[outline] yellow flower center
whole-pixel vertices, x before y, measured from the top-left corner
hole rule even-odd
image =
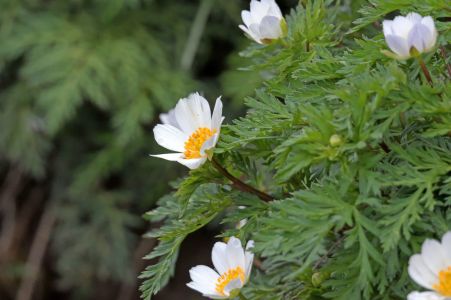
[[[447,297],[451,297],[451,267],[447,267],[449,268],[440,271],[439,274],[439,283],[433,285],[433,289],[435,290],[443,296]]]
[[[202,156],[200,152],[201,148],[205,141],[206,141],[210,138],[216,133],[215,129],[211,130],[211,129],[205,127],[201,127],[196,130],[189,138],[185,143],[185,148],[184,155],[186,159],[188,159],[201,158]]]
[[[245,274],[242,268],[240,267],[236,267],[235,269],[231,269],[221,275],[218,279],[216,285],[216,291],[223,296],[227,296],[224,292],[224,290],[229,283],[234,280],[239,279],[243,285],[244,281],[245,283]]]

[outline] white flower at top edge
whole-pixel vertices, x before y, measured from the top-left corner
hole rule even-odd
[[[243,30],[246,34],[258,43],[263,44],[267,44],[274,40],[281,38],[284,34],[284,27],[286,24],[280,9],[275,0],[260,0],[262,1],[252,0],[250,3],[250,11],[243,10],[241,14],[244,25],[239,25],[239,28]]]
[[[411,57],[412,55],[427,52],[433,49],[436,43],[437,37],[437,31],[435,27],[434,20],[429,16],[423,17],[416,13],[409,13],[406,17],[402,16],[398,16],[391,20],[387,20],[383,21],[383,30],[386,41],[389,47],[399,59],[406,59]]]
[[[419,285],[429,290],[426,292],[413,292],[408,295],[408,300],[446,300],[451,299],[451,230],[443,236],[441,241],[427,239],[422,246],[421,253],[413,255],[409,261],[408,272],[411,278]]]
[[[161,158],[172,161],[176,161],[192,169],[199,168],[207,159],[207,155],[206,151],[215,147],[219,137],[221,125],[224,119],[222,115],[222,103],[220,97],[217,99],[212,115],[208,101],[197,93],[189,95],[187,98],[180,99],[175,108],[166,114],[161,114],[160,118],[163,124],[156,125],[153,130],[155,139],[159,145],[176,153],[153,155],[152,156]]]
[[[253,247],[253,241],[248,242],[245,251],[243,248],[240,240],[232,236],[227,243],[219,242],[215,243],[212,252],[212,259],[215,270],[209,267],[201,265],[191,268],[190,272],[191,282],[187,286],[203,294],[203,296],[213,299],[227,299],[231,297],[237,297],[236,293],[247,283],[251,272],[254,255],[248,250]]]

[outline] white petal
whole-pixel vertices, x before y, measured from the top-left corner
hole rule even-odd
[[[406,17],[410,22],[415,23],[420,23],[422,20],[422,16],[417,13],[413,12],[412,12],[408,14],[407,15]]]
[[[431,34],[430,37],[430,39],[427,46],[426,51],[428,51],[430,50],[435,46],[437,38],[437,31],[435,27],[435,24],[432,18],[433,17],[427,16],[422,19],[421,23],[428,28]]]
[[[229,266],[227,261],[226,250],[227,246],[225,243],[221,242],[216,242],[212,250],[212,261],[215,268],[219,273],[219,274],[223,274],[229,270]]]
[[[188,287],[197,291],[203,294],[204,295],[212,293],[212,288],[210,285],[206,285],[196,282],[193,281],[187,284]]]
[[[432,42],[433,37],[432,34],[426,26],[420,23],[418,23],[413,26],[408,36],[408,40],[407,40],[409,48],[414,47],[421,53],[422,53],[427,50],[425,49],[431,48],[430,46]]]
[[[246,27],[243,25],[239,25],[239,28],[245,32],[248,36],[248,37],[252,39],[256,42],[260,44],[262,44],[262,43],[259,38],[258,36],[257,36],[251,31]]]
[[[388,45],[391,50],[396,54],[402,58],[406,58],[410,57],[410,48],[408,47],[407,40],[404,39],[398,36],[392,35],[388,35],[385,37]]]
[[[421,255],[426,265],[434,274],[438,274],[442,270],[448,267],[447,258],[445,251],[442,246],[438,241],[428,239],[423,243],[422,248]]]
[[[407,40],[408,35],[413,26],[413,23],[408,19],[402,16],[398,16],[394,18],[392,26],[392,29],[395,35],[396,35]]]
[[[263,44],[262,39],[263,38],[260,32],[260,28],[259,24],[255,23],[252,23],[248,28],[249,32],[250,32],[252,37],[256,40],[258,40],[258,43]]]
[[[203,164],[204,164],[207,159],[208,158],[205,157],[201,158],[189,159],[181,158],[176,161],[190,169],[195,169],[199,167]]]
[[[216,129],[218,134],[220,132],[220,128],[223,120],[224,120],[224,117],[222,115],[223,105],[221,99],[221,97],[218,97],[216,100],[215,106],[213,112],[212,119],[211,123],[212,123],[211,127],[212,129]]]
[[[247,244],[245,254],[245,262],[246,268],[245,270],[246,282],[250,276],[251,271],[254,258],[254,254],[248,250],[252,249],[254,246],[254,241],[250,240]]]
[[[211,114],[210,107],[207,100],[203,97],[198,94],[199,93],[195,93],[190,95],[186,98],[179,100],[175,108],[176,119],[182,130],[189,135],[190,135],[200,127],[204,127],[211,128]]]
[[[159,118],[163,124],[168,124],[180,129],[175,116],[175,109],[171,109],[168,113],[164,113],[160,114]]]
[[[203,293],[214,293],[216,285],[216,283],[219,277],[219,274],[209,267],[203,265],[199,265],[190,269],[189,273],[190,275],[191,280],[198,286],[200,286],[204,289]]]
[[[236,289],[241,289],[244,283],[242,282],[240,278],[236,278],[228,283],[224,288],[224,293],[228,295],[230,295],[230,292]]]
[[[204,296],[211,299],[226,299],[230,297],[226,295],[223,295],[225,296],[218,294],[203,294],[203,296]]]
[[[282,13],[280,9],[275,0],[265,0],[268,4],[270,7],[269,12],[268,10],[268,15],[274,16],[278,18],[278,19],[282,19],[283,17]]]
[[[191,169],[195,169],[202,165],[206,160],[206,158],[187,159],[185,158],[183,153],[172,153],[168,154],[160,154],[152,155],[150,156],[160,158],[171,161],[176,161],[181,164]]]
[[[451,261],[451,231],[448,231],[442,238],[442,246],[444,249],[448,259],[448,261]]]
[[[243,22],[246,26],[248,26],[253,23],[254,23],[253,18],[252,20],[252,16],[250,12],[246,10],[243,10],[241,13],[241,15]]]
[[[226,248],[227,262],[230,268],[234,268],[239,267],[243,270],[245,270],[246,266],[245,265],[245,259],[244,250],[241,244],[240,240],[234,237],[231,237],[228,242]]]
[[[281,38],[280,37],[282,36],[282,31],[280,25],[280,20],[277,18],[273,16],[265,16],[262,20],[260,24],[259,29],[261,36],[262,39],[271,39],[269,40]]]
[[[434,21],[432,17],[428,16],[422,19],[421,23],[427,27],[430,31],[431,33],[435,33],[436,36],[436,29]]]
[[[173,161],[178,161],[178,160],[183,158],[183,153],[171,153],[169,154],[164,154],[150,155],[153,157],[161,158],[166,160]]]
[[[432,287],[438,280],[437,274],[433,273],[427,266],[420,254],[416,254],[411,257],[409,261],[408,272],[411,278],[418,284],[423,287],[428,289],[432,289]]]
[[[383,26],[383,31],[385,36],[390,35],[394,35],[394,33],[392,29],[393,21],[389,20],[384,20],[382,24]]]
[[[250,12],[254,21],[257,23],[261,23],[260,22],[264,16],[266,16],[270,8],[270,6],[266,3],[260,2],[255,0],[251,0],[250,7]]]
[[[416,292],[412,292],[407,296],[407,300],[445,300],[446,298],[434,292],[420,292],[414,291]]]
[[[203,156],[206,155],[205,151],[210,149],[214,148],[218,140],[219,135],[217,134],[215,134],[203,143],[200,150],[200,154]]]
[[[153,129],[155,139],[157,143],[161,146],[173,151],[182,152],[184,151],[184,144],[188,137],[187,135],[174,126],[158,124]]]

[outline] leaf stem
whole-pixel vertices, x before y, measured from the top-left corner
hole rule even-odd
[[[241,191],[253,194],[260,198],[262,200],[269,202],[275,199],[271,196],[245,183],[231,174],[214,158],[213,157],[211,161],[213,165],[222,175],[223,175],[232,182],[232,186]]]
[[[421,56],[418,56],[417,59],[421,68],[421,69],[425,76],[428,82],[431,86],[431,87],[433,86],[433,82],[430,73],[427,68],[424,62],[424,61]]]
[[[334,242],[328,250],[326,254],[325,254],[317,261],[313,267],[313,269],[318,269],[327,259],[333,252],[337,247],[339,247],[344,240],[346,236],[344,235]]]

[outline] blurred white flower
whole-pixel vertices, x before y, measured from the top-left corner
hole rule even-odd
[[[427,240],[423,243],[421,253],[413,255],[409,261],[408,272],[410,276],[416,283],[431,291],[425,292],[413,292],[408,295],[408,300],[442,300],[451,299],[451,231],[443,236],[441,242],[434,240]]]
[[[286,32],[286,24],[280,9],[275,0],[260,0],[262,1],[252,0],[250,3],[250,11],[243,10],[241,14],[244,25],[239,25],[240,28],[250,37],[258,43],[263,44],[269,44],[271,41],[276,40],[284,36]]]
[[[246,248],[246,252],[243,248],[240,240],[232,236],[227,243],[219,242],[215,243],[212,252],[212,260],[216,271],[209,267],[201,265],[192,268],[190,271],[191,282],[187,284],[187,286],[203,294],[203,296],[214,299],[226,299],[232,297],[236,297],[238,292],[244,285],[248,281],[252,266],[254,255],[248,250],[253,247],[253,241],[248,241]]]
[[[166,114],[161,114],[160,118],[163,124],[156,125],[153,130],[155,139],[159,145],[177,153],[153,155],[152,156],[161,158],[172,161],[176,161],[192,169],[199,168],[207,159],[207,150],[214,148],[218,140],[220,132],[220,128],[224,118],[222,115],[222,103],[220,97],[218,97],[212,115],[208,101],[197,93],[189,95],[188,98],[180,99],[175,108]]]
[[[431,50],[434,48],[437,38],[437,31],[433,19],[429,16],[423,17],[416,13],[409,13],[406,17],[402,16],[395,17],[394,20],[387,20],[383,21],[383,30],[387,44],[398,59],[406,59]]]

